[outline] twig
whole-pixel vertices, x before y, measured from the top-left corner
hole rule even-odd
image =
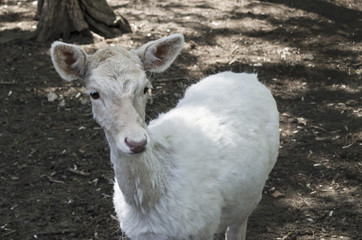
[[[12,230],[2,235],[2,237],[5,237],[12,234],[16,232],[16,230]]]
[[[71,168],[68,168],[68,172],[69,171],[75,174],[83,176],[90,176],[90,173],[85,172],[80,170],[76,170]]]
[[[112,219],[118,222],[118,218],[115,216],[111,214],[110,215],[111,219]]]
[[[55,235],[64,234],[76,232],[76,229],[53,229],[55,230],[51,230],[44,232],[40,232],[36,234],[38,235]]]
[[[314,125],[313,125],[310,127],[321,130],[325,132],[327,132],[327,130],[321,127]]]
[[[1,80],[0,85],[13,85],[18,84],[18,83],[14,81],[12,82],[2,82]]]
[[[51,182],[60,184],[64,184],[64,181],[56,180],[49,176],[47,176],[48,180]]]

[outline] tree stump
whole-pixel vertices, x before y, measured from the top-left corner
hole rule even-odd
[[[58,37],[67,38],[73,33],[84,33],[92,31],[106,38],[111,38],[126,33],[132,32],[128,21],[120,15],[117,16],[110,7],[105,0],[38,0],[38,11],[37,15],[40,19],[37,28],[36,40],[42,42],[53,39]]]
[[[70,34],[78,33],[90,36],[90,30],[106,38],[110,38],[118,36],[124,33],[131,33],[132,31],[127,20],[120,15],[115,14],[106,1],[107,0],[38,0],[37,12],[35,18],[39,20],[37,28],[34,32],[24,33],[16,33],[0,40],[0,44],[35,39],[40,42],[44,42],[60,38],[67,39],[72,35]]]

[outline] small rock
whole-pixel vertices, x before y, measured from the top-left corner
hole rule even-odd
[[[344,103],[337,103],[337,107],[344,108],[346,107],[346,104]]]
[[[278,191],[276,191],[272,193],[271,196],[277,199],[280,198],[281,198],[286,196],[282,193]]]
[[[87,105],[89,103],[89,99],[87,98],[80,98],[80,101],[82,105]]]
[[[300,125],[306,125],[307,124],[307,120],[302,117],[298,117],[300,118],[297,118],[297,123]]]
[[[52,93],[48,93],[47,96],[48,102],[54,102],[57,98],[58,100],[58,95],[56,93],[50,92]]]
[[[19,177],[15,176],[10,176],[11,180],[16,181],[20,179]]]
[[[334,213],[334,212],[335,211],[331,210],[328,215],[330,217],[332,217]]]
[[[346,103],[348,105],[353,106],[358,105],[358,102],[356,100],[350,99],[351,100],[347,100]]]
[[[313,220],[315,219],[309,218],[307,218],[307,222],[308,221],[312,223],[316,222]]]
[[[61,107],[65,107],[66,104],[64,99],[63,99],[59,102],[58,106]]]
[[[306,54],[303,56],[303,60],[309,60],[310,61],[314,60],[314,56],[311,54]]]

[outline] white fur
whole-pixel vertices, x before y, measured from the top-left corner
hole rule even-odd
[[[92,101],[94,117],[104,129],[111,151],[111,159],[115,173],[114,196],[114,206],[123,231],[133,240],[179,240],[183,239],[206,240],[212,239],[214,234],[229,229],[226,239],[233,240],[245,239],[246,225],[247,219],[259,202],[265,182],[276,161],[279,143],[279,116],[275,102],[269,90],[258,81],[255,74],[224,72],[207,77],[189,88],[176,107],[167,113],[161,115],[147,126],[144,124],[146,98],[143,94],[143,88],[150,85],[144,73],[144,62],[147,62],[147,69],[158,71],[169,66],[180,50],[183,43],[183,35],[177,34],[146,44],[137,50],[127,51],[117,48],[106,49],[89,57],[87,76],[84,80],[88,91],[98,91],[102,98]],[[147,140],[146,151],[134,155],[124,142],[125,138],[135,141]],[[159,61],[153,67],[153,57],[147,57],[149,49],[167,46],[159,51],[169,55]],[[55,61],[55,65],[63,66]]]
[[[124,201],[122,194],[116,184],[114,201],[116,210],[122,224],[122,229],[131,229],[127,234],[137,239],[139,232],[150,232],[172,236],[176,239],[188,239],[188,236],[207,236],[199,239],[211,239],[214,233],[224,230],[230,225],[242,219],[246,220],[261,198],[262,190],[268,175],[275,163],[279,144],[278,117],[275,103],[269,91],[258,82],[255,75],[226,72],[208,77],[190,88],[174,110],[160,116],[149,124],[148,131],[151,139],[166,148],[173,166],[169,166],[170,176],[167,180],[167,193],[147,215],[141,215]],[[151,151],[144,153],[151,155]]]

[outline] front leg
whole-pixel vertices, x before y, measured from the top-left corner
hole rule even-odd
[[[242,222],[239,222],[232,225],[228,227],[228,230],[226,234],[226,240],[245,240],[246,238],[247,220],[249,219],[247,219]]]

